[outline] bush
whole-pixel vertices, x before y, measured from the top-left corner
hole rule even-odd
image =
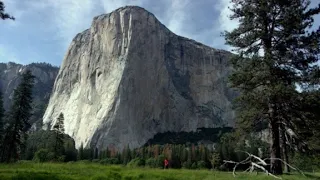
[[[77,162],[85,164],[90,163],[92,162],[89,160],[81,160],[77,161]]]
[[[64,162],[65,161],[65,157],[67,156],[61,155],[63,156],[58,156],[57,158],[57,162]]]
[[[197,168],[200,169],[206,169],[206,165],[205,161],[198,161],[197,164]]]
[[[58,180],[61,178],[58,178],[56,174],[52,174],[48,173],[48,174],[43,173],[29,172],[18,172],[18,173],[12,176],[11,179],[14,180],[44,180],[42,179],[49,180]]]
[[[100,160],[100,164],[106,165],[110,164],[108,165],[113,164],[120,164],[120,161],[116,158],[107,158]]]
[[[46,162],[54,160],[54,154],[53,152],[49,152],[49,150],[45,149],[42,149],[38,150],[35,154],[34,159],[33,157],[33,161],[38,162]]]
[[[319,161],[319,157],[307,155],[302,154],[298,153],[295,153],[292,160],[292,164],[301,170],[305,171],[309,171],[309,172],[317,170],[320,164]]]
[[[127,165],[127,166],[132,167],[140,167],[145,165],[145,160],[140,158],[134,158],[136,159],[132,159]]]
[[[193,164],[192,162],[191,169],[197,169],[197,163],[195,161]]]
[[[218,169],[221,164],[221,161],[220,154],[216,152],[214,152],[211,157],[211,158],[210,162],[211,160],[212,169]]]
[[[157,163],[156,164],[156,160],[154,158],[150,158],[146,160],[145,165],[152,168],[155,168]]]
[[[21,164],[32,164],[34,162],[27,160],[20,160],[16,163]]]
[[[93,159],[92,162],[95,163],[99,163],[100,161],[100,159]]]
[[[156,167],[160,168],[164,168],[164,164],[165,156],[161,154],[161,155],[158,156],[156,163]]]
[[[192,163],[191,161],[187,161],[183,163],[182,166],[183,168],[187,169],[191,169]]]

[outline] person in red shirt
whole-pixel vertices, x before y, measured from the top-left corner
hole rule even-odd
[[[166,158],[164,161],[164,169],[168,169],[168,166],[169,162]]]

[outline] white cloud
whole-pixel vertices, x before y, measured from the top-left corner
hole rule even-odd
[[[187,9],[186,7],[192,2],[189,0],[172,0],[168,2],[170,2],[170,5],[167,11],[167,17],[168,19],[166,20],[168,28],[175,33],[182,36],[190,37],[186,30],[184,28],[184,21],[186,20],[187,16]]]
[[[219,15],[218,21],[219,27],[216,28],[221,32],[227,31],[231,31],[236,28],[239,24],[240,23],[236,20],[230,20],[230,16],[232,15],[232,11],[228,8],[231,7],[232,7],[232,3],[230,1],[232,0],[219,0],[219,1],[215,7],[215,10],[219,12],[220,12]],[[231,51],[233,48],[229,46],[225,45],[225,41],[223,38],[225,37],[219,37],[218,39],[217,37],[218,45],[222,48]]]
[[[66,46],[70,43],[72,38],[78,33],[88,28],[92,20],[94,6],[93,1],[89,0],[49,0],[48,2],[53,11],[54,23],[58,31],[57,34],[58,37],[63,39],[63,45]]]
[[[229,18],[232,13],[232,11],[228,8],[232,6],[230,0],[220,0],[220,1],[216,7],[218,11],[220,11],[219,21],[220,25],[220,29],[224,31],[230,31],[234,29],[238,26],[238,21],[236,20],[230,20],[230,18]]]

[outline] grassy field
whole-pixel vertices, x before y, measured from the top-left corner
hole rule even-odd
[[[205,170],[170,170],[142,168],[133,168],[118,166],[108,166],[91,163],[72,163],[58,164],[48,163],[40,164],[27,162],[29,163],[21,163],[5,165],[5,164],[0,165],[0,179],[4,180],[8,179],[21,180],[86,180],[136,180],[140,179],[145,180],[179,180],[177,179],[186,180],[219,180],[240,179],[267,180],[272,178],[260,173],[258,175],[254,174],[239,174],[235,179],[230,172],[220,172]],[[306,177],[299,175],[285,175],[281,177],[284,179],[290,180],[313,179],[320,179],[320,174],[310,174]]]

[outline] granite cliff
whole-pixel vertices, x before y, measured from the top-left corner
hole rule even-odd
[[[227,77],[231,70],[228,63],[231,53],[221,50],[214,49],[189,39],[174,34],[158,21],[154,15],[142,8],[133,6],[126,6],[110,13],[95,17],[90,28],[79,34],[72,40],[55,81],[51,97],[43,119],[44,127],[52,126],[60,113],[64,113],[65,119],[65,132],[74,138],[78,148],[81,144],[101,148],[112,146],[120,148],[128,145],[132,148],[141,146],[158,133],[169,132],[191,132],[203,127],[211,128],[215,127],[232,126],[234,122],[234,113],[231,108],[231,102],[236,93],[227,86]]]
[[[12,102],[13,93],[15,88],[19,85],[21,79],[20,75],[28,69],[30,70],[35,77],[35,82],[33,90],[33,115],[30,120],[31,124],[33,124],[33,129],[37,129],[41,128],[42,124],[42,118],[49,100],[53,85],[58,72],[59,68],[46,63],[34,63],[27,65],[23,65],[11,62],[7,63],[0,63],[0,88],[3,94],[4,106],[5,109],[8,110]]]

